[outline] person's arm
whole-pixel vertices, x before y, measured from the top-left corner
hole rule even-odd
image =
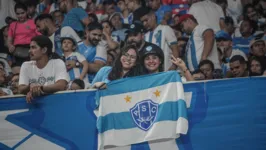
[[[186,66],[186,65],[182,59],[178,58],[177,58],[172,55],[171,58],[172,58],[171,60],[173,64],[177,66],[182,70],[187,81],[194,81],[194,79],[189,70]]]
[[[80,75],[80,78],[82,81],[88,72],[89,68],[89,63],[85,60],[81,62],[82,66],[82,71]]]
[[[203,51],[201,59],[201,61],[204,60],[206,60],[209,55],[211,52],[213,48],[215,36],[213,31],[212,29],[208,29],[204,31],[203,36],[204,44]]]
[[[88,26],[91,22],[88,17],[88,15],[85,11],[85,10],[81,8],[77,8],[76,10],[75,8],[76,13],[79,18],[79,19],[83,24],[84,26]]]
[[[117,48],[119,44],[112,39],[112,36],[108,35],[107,33],[103,32],[104,36],[105,34],[107,44],[108,44],[109,49],[112,49],[110,50],[115,49]]]
[[[66,80],[62,79],[55,82],[55,83],[50,85],[44,86],[42,87],[42,91],[46,94],[56,93],[55,92],[66,90],[65,89],[66,87],[68,82]]]
[[[173,56],[176,58],[180,57],[179,56],[179,51],[180,51],[177,42],[176,44],[172,44],[170,47],[172,51]],[[176,67],[173,63],[170,68],[167,70],[175,70],[176,68]]]
[[[23,63],[20,70],[19,79],[19,83],[18,90],[20,94],[25,94],[25,95],[30,91],[30,87],[29,76],[28,78],[29,71],[26,69],[28,69],[28,65],[24,63]]]
[[[93,63],[89,63],[89,71],[87,72],[92,73],[96,73],[104,66],[105,66],[107,59],[107,49],[105,44],[104,46],[104,42],[101,41],[96,48],[96,54],[95,59]]]
[[[30,86],[28,85],[19,85],[18,88],[19,93],[22,94],[26,95],[30,90]]]
[[[89,67],[88,72],[91,73],[96,73],[104,66],[105,66],[106,63],[104,61],[98,60],[96,60],[92,63],[88,63],[88,69]]]
[[[168,44],[172,51],[172,55],[176,58],[180,57],[179,56],[179,51],[180,51],[178,46],[177,39],[173,30],[173,29],[168,26],[165,26],[165,32],[166,40]],[[171,65],[171,67],[169,68],[164,68],[170,70],[175,70],[176,68],[176,66],[175,65]]]

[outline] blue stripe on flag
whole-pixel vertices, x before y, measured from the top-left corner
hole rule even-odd
[[[155,87],[159,86],[164,85],[171,82],[181,82],[181,81],[180,77],[176,71],[170,71],[166,72],[158,73],[150,75],[138,76],[130,78],[126,78],[118,80],[113,81],[106,85],[108,86],[107,90],[97,91],[101,93],[97,94],[97,95],[106,96],[119,94],[128,92],[133,91],[137,91]],[[127,81],[128,86],[125,86],[123,83],[123,88],[121,88],[121,86],[116,85],[124,82]],[[97,97],[97,100],[99,100],[99,97]],[[149,81],[151,82],[146,82]]]
[[[114,129],[118,130],[123,129],[128,129],[137,127],[134,122],[133,120],[130,112],[123,112],[119,113],[111,113],[105,116],[100,116],[98,119],[97,124],[99,131],[99,133],[102,133],[109,130]],[[187,119],[187,110],[183,108],[186,108],[186,102],[183,100],[177,100],[179,101],[171,102],[166,102],[162,104],[159,105],[159,108],[157,113],[157,117],[155,121],[153,122],[167,121],[167,120],[171,121],[175,121],[179,119],[178,118],[182,117],[186,119]],[[102,125],[104,126],[99,126]]]

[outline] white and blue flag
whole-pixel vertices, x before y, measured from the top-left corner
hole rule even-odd
[[[98,91],[97,95],[98,113],[97,126],[98,132],[98,149],[105,149],[115,147],[130,147],[131,144],[143,143],[144,142],[155,143],[150,145],[150,150],[152,146],[158,147],[156,141],[167,140],[178,149],[174,139],[178,138],[182,134],[186,134],[188,130],[187,110],[184,95],[184,89],[180,77],[176,71],[170,71],[169,72],[123,79],[111,82],[107,85],[107,89],[105,90]]]

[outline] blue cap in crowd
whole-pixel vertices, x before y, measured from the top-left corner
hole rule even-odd
[[[232,41],[232,37],[230,36],[231,35],[226,32],[222,30],[221,30],[217,32],[215,37],[217,41],[218,40],[227,40],[228,42],[228,40]]]

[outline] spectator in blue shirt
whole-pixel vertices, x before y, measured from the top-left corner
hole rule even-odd
[[[65,13],[65,17],[63,22],[62,27],[66,26],[70,26],[72,28],[78,33],[80,37],[83,37],[84,31],[84,27],[88,25],[90,22],[89,17],[88,19],[88,14],[86,13],[84,9],[80,8],[74,8],[74,0],[58,0],[59,7],[61,12]]]
[[[78,44],[78,47],[79,53],[83,54],[88,62],[89,62],[89,72],[88,70],[89,76],[89,82],[91,83],[96,73],[106,64],[107,56],[107,45],[105,44],[101,41],[103,32],[103,29],[101,24],[94,22],[89,25],[85,31],[86,33],[86,39],[82,42]]]
[[[154,11],[155,11],[155,13],[157,17],[157,24],[168,24],[171,19],[172,12],[172,8],[168,5],[163,5],[161,4],[161,0],[149,0],[149,3],[148,4],[150,8]]]

